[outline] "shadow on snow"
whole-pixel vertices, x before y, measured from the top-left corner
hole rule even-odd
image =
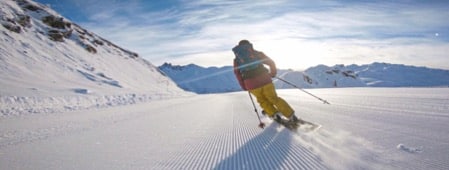
[[[213,169],[306,169],[315,168],[326,169],[319,158],[303,146],[293,144],[294,141],[292,132],[285,128],[278,130],[279,125],[275,123],[271,123],[263,132],[250,140],[242,146],[234,153],[217,164],[217,166]]]

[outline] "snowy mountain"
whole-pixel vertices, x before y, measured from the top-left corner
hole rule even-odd
[[[449,70],[445,70],[395,64],[381,63],[372,63],[372,64],[357,66],[359,65],[340,65],[330,66],[320,65],[306,69],[305,71],[283,70],[278,70],[278,76],[302,88],[322,88],[345,87],[424,87],[449,86]],[[185,66],[174,65],[166,63],[159,68],[175,81],[182,88],[186,90],[198,93],[217,93],[222,92],[237,91],[241,90],[235,78],[232,70],[232,66],[227,66],[219,68],[213,67],[206,68],[192,64]],[[277,88],[285,89],[286,88],[292,88],[292,86],[280,81],[275,78],[274,82]]]
[[[353,71],[346,68],[342,65],[337,65],[330,67],[323,65],[317,65],[319,66],[312,67],[302,72],[289,70],[290,71],[284,71],[279,77],[299,87],[306,88],[321,88],[344,87],[362,87],[366,86],[356,73]],[[292,86],[281,81],[275,80],[274,82],[277,88],[292,88]]]
[[[371,63],[373,64],[357,66],[359,65],[351,65],[344,67],[355,72],[368,86],[377,87],[422,87],[445,86],[449,86],[449,70],[435,69],[423,67],[410,66],[398,64],[378,63]]]
[[[168,63],[166,63],[158,67],[170,77],[182,88],[186,90],[198,93],[215,93],[235,91],[240,91],[241,89],[234,75],[233,68],[232,66],[227,66],[218,68],[216,67],[210,67],[206,68],[194,64],[190,64],[186,66],[173,65]],[[311,68],[310,68],[303,72],[290,70],[279,70],[278,73],[279,77],[288,81],[300,87],[309,88],[319,88],[342,87],[363,87],[367,85],[359,78],[357,74],[341,65],[337,65],[332,67],[321,65]],[[273,80],[277,88],[292,88],[292,86],[276,79]]]
[[[0,88],[1,112],[5,115],[23,112],[50,112],[55,111],[128,104],[182,94],[185,92],[179,88],[156,67],[133,52],[124,49],[112,43],[68,20],[46,6],[27,0],[19,0],[11,1],[0,1]]]
[[[211,67],[205,68],[194,64],[190,64],[185,66],[173,65],[168,63],[164,63],[164,64],[158,67],[162,71],[178,84],[178,86],[185,90],[195,92],[200,94],[209,93],[217,93],[224,92],[239,91],[240,87],[234,75],[232,66],[219,67]]]

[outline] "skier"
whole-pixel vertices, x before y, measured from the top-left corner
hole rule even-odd
[[[252,44],[247,40],[241,40],[237,46],[232,49],[235,55],[234,64],[234,72],[242,89],[248,91],[256,97],[257,101],[263,110],[262,113],[273,119],[281,119],[280,114],[287,118],[289,122],[296,123],[299,119],[295,116],[294,111],[288,103],[277,95],[271,78],[276,76],[277,72],[274,61],[267,56],[262,52],[254,50]],[[264,64],[269,66],[269,71],[265,68]]]

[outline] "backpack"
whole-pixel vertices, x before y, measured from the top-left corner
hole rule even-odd
[[[235,55],[235,60],[239,67],[239,69],[241,73],[253,70],[259,68],[262,64],[262,62],[257,55],[256,55],[252,46],[252,44],[242,44],[237,46],[232,49]]]

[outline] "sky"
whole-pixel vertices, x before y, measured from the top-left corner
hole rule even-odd
[[[449,69],[449,14],[449,1],[425,0],[322,0],[278,0],[274,1],[262,0],[35,0],[52,8],[68,19],[106,39],[124,48],[135,52],[155,65],[160,65],[167,62],[177,65],[183,65],[193,63],[206,67],[232,65],[234,55],[231,50],[242,38],[251,41],[255,49],[263,52],[275,61],[278,68],[300,70],[321,64],[332,66],[336,64],[369,64],[373,62],[382,62]]]

